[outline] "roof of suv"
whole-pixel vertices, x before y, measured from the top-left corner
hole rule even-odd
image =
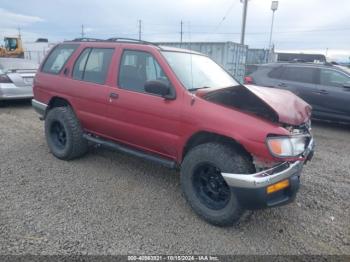
[[[252,65],[255,66],[271,67],[286,66],[291,66],[308,67],[327,68],[332,68],[342,70],[348,73],[350,73],[349,69],[343,66],[330,63],[321,63],[297,62],[274,62],[276,63],[257,64]]]
[[[64,41],[64,43],[77,43],[82,44],[88,46],[96,46],[94,45],[100,46],[104,46],[119,45],[123,44],[138,45],[146,45],[153,48],[164,51],[180,52],[187,53],[202,55],[204,55],[204,54],[191,50],[187,49],[171,47],[167,46],[159,45],[155,43],[150,42],[136,39],[128,38],[112,38],[106,39],[86,38],[79,38],[72,40]]]

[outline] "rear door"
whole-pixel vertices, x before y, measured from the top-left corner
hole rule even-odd
[[[306,67],[294,65],[284,65],[280,70],[280,74],[275,81],[275,86],[278,88],[289,90],[298,96],[311,105],[316,110],[320,107],[317,95],[315,94],[317,77],[317,68],[313,67]]]
[[[104,134],[106,131],[105,125],[108,101],[108,78],[109,68],[114,52],[114,48],[93,48],[87,47],[81,51],[79,56],[72,65],[67,65],[64,71],[65,72],[72,70],[71,78],[65,77],[64,88],[72,101],[74,106],[75,111],[84,129],[97,134]]]
[[[350,76],[343,72],[339,70],[330,68],[320,68],[318,71],[319,79],[319,83],[317,86],[316,94],[319,98],[320,110],[325,114],[330,114],[337,118],[337,117],[342,118],[344,117],[350,119],[350,88],[344,87],[345,84],[350,82]]]

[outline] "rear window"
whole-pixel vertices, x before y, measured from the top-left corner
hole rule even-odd
[[[247,76],[255,72],[256,70],[257,72],[258,66],[256,65],[246,65],[245,71],[245,75],[247,75]]]
[[[108,70],[110,64],[114,49],[112,48],[88,48],[83,51],[80,55],[74,66],[73,71],[73,78],[79,80],[101,84],[104,84],[107,76]]]
[[[42,70],[42,72],[53,74],[59,74],[63,67],[76,49],[77,49],[78,45],[74,44],[61,44],[63,45],[58,45],[49,55],[44,64]]]

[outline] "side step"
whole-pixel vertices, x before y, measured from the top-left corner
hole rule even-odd
[[[100,144],[101,145],[112,149],[115,150],[145,159],[159,164],[169,168],[175,169],[177,167],[177,163],[175,161],[166,159],[155,155],[153,154],[146,153],[142,151],[125,146],[114,142],[90,135],[85,133],[83,136],[86,139],[96,144]]]

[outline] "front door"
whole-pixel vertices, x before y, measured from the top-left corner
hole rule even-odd
[[[350,82],[350,76],[340,71],[333,69],[321,68],[319,71],[319,83],[317,86],[317,93],[319,97],[319,102],[321,109],[321,113],[328,115],[332,115],[336,118],[344,118],[350,120],[350,88],[344,86]]]
[[[163,81],[171,87],[173,93],[175,91],[160,64],[154,56],[149,52],[137,50],[124,50],[122,53],[118,73],[117,87],[110,88],[111,95],[109,104],[108,115],[111,126],[109,132],[109,136],[117,140],[141,149],[162,155],[173,159],[177,156],[176,145],[179,140],[179,131],[181,115],[181,108],[180,99],[169,100],[159,96],[145,92],[144,86],[147,81],[156,80]]]

